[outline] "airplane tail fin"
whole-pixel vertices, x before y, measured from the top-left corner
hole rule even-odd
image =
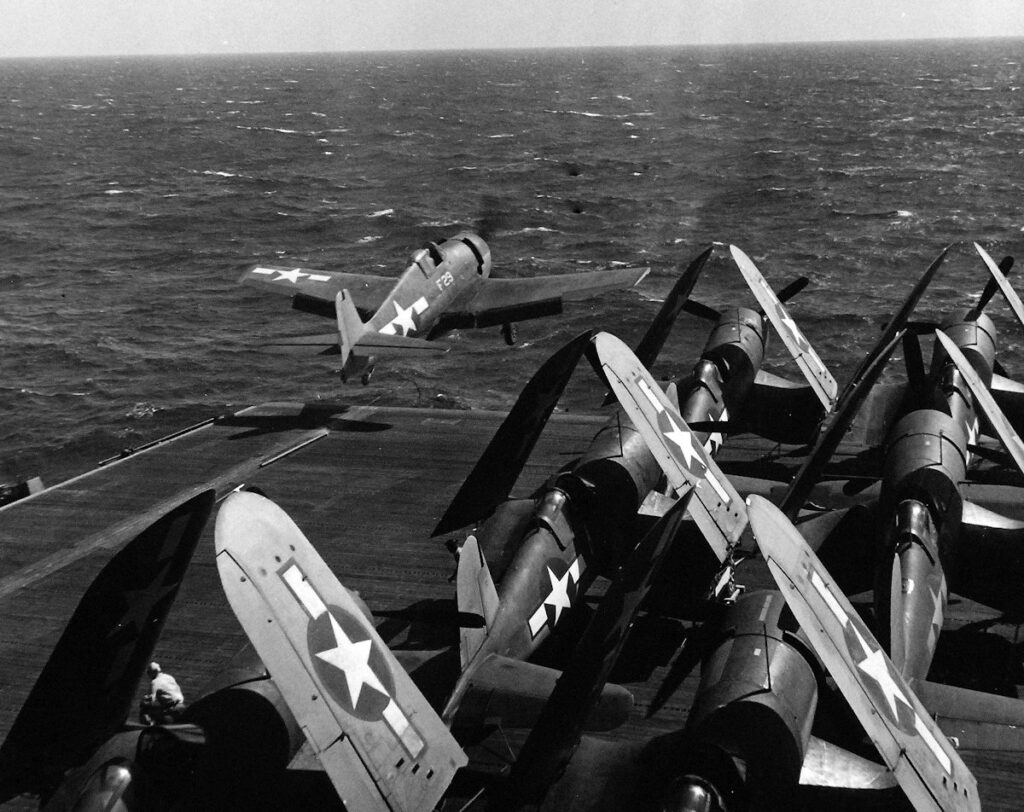
[[[174,508],[117,551],[89,585],[39,676],[0,749],[0,804],[19,792],[39,791],[69,768],[80,763],[122,727],[134,707],[138,683],[144,673],[214,502],[214,492],[208,489]]]
[[[499,598],[487,565],[475,536],[470,535],[462,545],[457,572],[457,601],[459,613],[463,620],[460,630],[460,660],[462,668],[466,667],[483,645],[499,605]]]
[[[355,353],[355,348],[367,329],[356,309],[348,290],[343,290],[335,296],[335,309],[339,336],[338,341],[341,354],[341,374],[344,381],[355,375],[365,374],[367,370],[372,371],[374,360],[372,356],[361,356]]]
[[[378,634],[353,595],[341,585],[297,526],[281,508],[258,494],[241,492],[227,498],[216,520],[216,558],[222,585],[235,614],[271,674],[347,809],[392,812],[433,809],[467,758],[454,738]]]
[[[338,343],[342,362],[341,375],[345,382],[358,374],[366,384],[373,371],[378,356],[401,356],[445,353],[451,348],[448,344],[409,336],[379,332],[362,321],[348,291],[344,290],[336,294],[335,307],[338,331]]]

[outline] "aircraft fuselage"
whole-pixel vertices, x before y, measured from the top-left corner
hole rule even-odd
[[[573,470],[554,476],[538,499],[507,570],[493,573],[499,580],[500,610],[477,657],[481,659],[494,652],[517,658],[528,658],[585,592],[598,573],[614,567],[633,536],[633,521],[642,502],[663,476],[658,463],[628,418],[618,411],[597,433]],[[730,409],[739,410],[752,385],[763,358],[765,329],[760,314],[747,308],[730,308],[718,321],[692,373],[679,383],[681,412],[686,420],[715,421],[727,419]],[[500,558],[511,542],[501,531],[489,535],[486,522],[477,533],[487,559]],[[714,454],[721,443],[721,434],[696,431],[698,441]],[[508,523],[497,523],[507,532]]]
[[[700,684],[684,730],[655,739],[647,747],[643,758],[652,780],[660,786],[660,809],[692,809],[685,800],[703,793],[715,798],[715,809],[736,810],[785,808],[800,775],[817,706],[821,667],[809,646],[792,628],[783,628],[785,600],[777,590],[748,592],[722,611],[711,634],[717,642],[702,662]]]
[[[879,635],[905,679],[925,678],[931,663],[943,621],[949,588],[947,572],[955,581],[963,508],[960,486],[970,463],[969,444],[976,440],[979,423],[970,391],[948,356],[937,343],[933,356],[931,408],[919,409],[903,417],[895,426],[887,450],[879,515],[881,519],[879,561],[876,571],[875,604]],[[984,381],[992,381],[996,335],[992,321],[982,313],[976,320],[951,321],[942,329],[959,346]]]
[[[485,242],[475,234],[463,232],[438,244],[433,243],[415,252],[409,265],[368,323],[368,328],[381,333],[416,338],[429,338],[444,313],[462,301],[467,301],[473,297],[483,280],[489,276],[491,268],[490,252]]]

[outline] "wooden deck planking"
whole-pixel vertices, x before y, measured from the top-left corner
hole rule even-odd
[[[333,428],[327,437],[262,470],[251,462],[266,445],[287,446],[316,431],[312,425],[295,429],[275,414],[297,415],[293,407],[270,406],[249,414],[279,428],[263,435],[234,424],[204,428],[0,511],[0,677],[0,735],[5,735],[82,592],[128,532],[142,528],[140,515],[152,515],[171,495],[215,479],[223,489],[238,479],[260,487],[292,516],[334,571],[376,611],[399,611],[424,601],[452,602],[454,561],[441,540],[428,536],[501,421],[501,413],[403,409],[319,409],[319,421]],[[195,696],[246,640],[221,591],[213,556],[213,520],[207,527],[154,656],[180,680],[187,696]],[[555,414],[517,484],[516,492],[525,495],[580,452],[604,420],[600,416]],[[640,741],[682,726],[697,686],[696,668],[652,719],[644,718],[655,693],[669,671],[669,662],[657,666],[645,682],[630,684],[638,700],[633,719],[615,735]],[[1024,771],[1013,756],[965,753],[965,758],[977,774],[986,809],[1016,809],[1024,788]],[[70,549],[89,548],[40,578],[18,578],[35,572],[32,564]],[[768,583],[763,567],[752,580]],[[230,464],[241,457],[249,461],[243,466]],[[31,808],[18,800],[10,808]]]

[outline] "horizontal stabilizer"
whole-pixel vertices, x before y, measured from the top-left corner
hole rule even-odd
[[[376,356],[422,354],[426,353],[435,354],[442,354],[448,352],[451,346],[447,343],[396,335],[391,335],[368,330],[357,343],[358,350],[363,350]]]
[[[915,680],[912,685],[914,691],[945,734],[953,740],[958,749],[1024,753],[1024,701],[1013,698],[922,680]]]
[[[398,356],[416,354],[442,354],[449,351],[450,345],[446,343],[402,336],[382,334],[370,331],[366,333],[357,345],[359,350],[364,350],[376,356]],[[275,338],[262,342],[259,347],[274,352],[304,354],[315,353],[335,355],[340,353],[338,333],[326,333]]]
[[[360,603],[337,580],[294,522],[276,504],[254,493],[239,492],[227,498],[217,518],[215,533],[217,567],[230,605],[281,692],[347,809],[387,812],[433,810],[457,771],[468,760],[442,721],[378,635]]]
[[[1017,531],[1024,531],[1024,521],[1007,517],[969,501],[964,501],[962,519],[964,524],[982,528]]]
[[[802,785],[861,790],[877,790],[890,789],[898,785],[892,772],[885,766],[864,758],[815,736],[811,736],[806,751],[799,781]]]
[[[339,354],[340,351],[337,332],[308,335],[284,336],[263,341],[259,345],[260,349],[283,353],[308,354],[318,352],[322,354]]]
[[[539,665],[494,654],[485,658],[474,670],[454,721],[455,726],[463,725],[476,726],[487,720],[498,719],[505,727],[532,728],[553,690],[561,672]],[[616,684],[606,684],[597,703],[587,718],[584,727],[590,731],[605,731],[614,729],[626,721],[633,704],[632,693]]]

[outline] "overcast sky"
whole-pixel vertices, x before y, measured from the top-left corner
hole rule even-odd
[[[0,56],[98,55],[551,47],[610,45],[618,46],[962,37],[1024,36],[1024,4],[1019,0],[0,0]]]

